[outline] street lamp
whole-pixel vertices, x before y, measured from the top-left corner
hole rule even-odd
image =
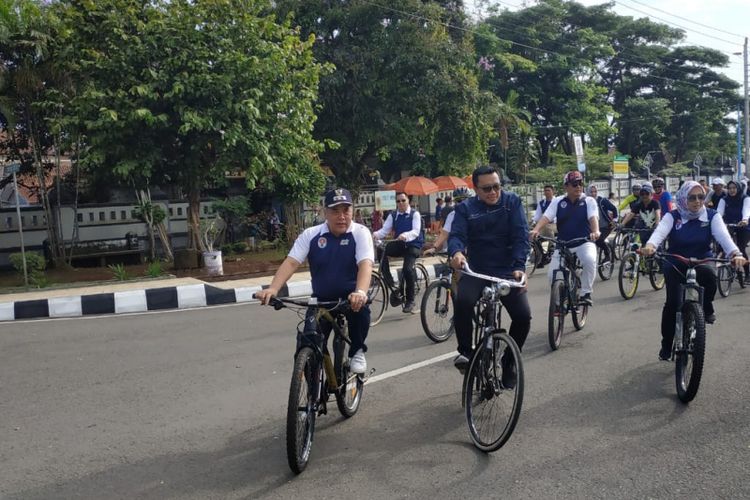
[[[748,38],[745,36],[744,48],[743,52],[734,53],[734,55],[743,55],[744,100],[745,135],[744,140],[744,157],[746,168],[750,157],[750,100],[748,90]],[[741,170],[742,158],[738,158],[738,178],[742,178],[743,173]]]

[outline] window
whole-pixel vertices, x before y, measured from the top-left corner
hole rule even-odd
[[[104,221],[106,220],[105,213],[104,211],[100,211],[99,214],[99,221]]]
[[[26,226],[25,217],[26,216],[21,216],[21,226],[24,227]]]
[[[37,215],[33,215],[32,218],[32,224],[33,226],[37,226],[38,224],[38,217]]]
[[[169,207],[169,211],[168,209],[169,215],[170,217],[174,216],[173,209],[172,207]]]
[[[11,217],[6,217],[6,227],[8,228],[12,228],[13,226],[13,218]]]
[[[204,205],[203,208],[203,212],[204,214],[208,214],[209,212],[209,207],[208,205]]]
[[[121,220],[125,220],[127,217],[126,211],[125,210],[121,210],[120,214],[120,218]]]
[[[131,218],[134,219],[138,219],[137,212],[136,210],[131,210]]]
[[[178,207],[177,210],[177,214],[178,216],[182,216],[183,215],[183,211],[182,207]]]
[[[110,220],[116,220],[116,211],[110,211]]]
[[[94,222],[94,212],[89,212],[89,222]]]
[[[83,214],[81,213],[77,213],[77,222],[81,223],[82,221],[83,223]],[[34,221],[34,225],[36,225],[36,216],[33,217]]]

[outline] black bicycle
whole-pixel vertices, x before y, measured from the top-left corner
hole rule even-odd
[[[717,265],[717,287],[719,292],[722,297],[728,297],[731,291],[732,284],[736,281],[743,290],[746,286],[746,279],[744,269],[735,267],[728,263]],[[747,226],[739,226],[736,224],[726,224],[727,228],[732,236],[736,244],[738,240],[736,232],[747,230]],[[723,257],[724,253],[720,246],[714,242],[717,251],[713,253],[719,257]]]
[[[550,263],[554,252],[554,245],[549,241],[545,247],[539,239],[531,242],[529,254],[527,256],[525,272],[528,277],[532,276],[537,268]]]
[[[388,306],[397,307],[402,304],[405,299],[405,281],[402,276],[397,285],[392,278],[387,280],[381,270],[386,257],[385,248],[388,243],[399,240],[382,240],[378,246],[378,250],[380,254],[378,261],[378,268],[372,273],[370,286],[368,292],[368,299],[371,304],[371,321],[370,326],[375,326],[381,321]],[[415,304],[421,304],[421,295],[426,289],[430,281],[428,272],[422,263],[418,262],[415,265],[416,278],[415,285],[415,295],[414,300]]]
[[[420,309],[420,317],[424,332],[431,341],[438,343],[443,342],[450,338],[455,331],[453,321],[453,298],[455,291],[454,274],[453,270],[448,264],[447,260],[443,260],[440,267],[445,270],[439,277],[428,285],[422,297]],[[445,257],[445,254],[440,254]]]
[[[312,298],[300,300],[272,298],[269,304],[277,310],[291,306],[297,308],[303,320],[297,326],[297,344],[288,400],[286,448],[289,466],[295,474],[301,473],[308,464],[313,442],[316,417],[327,413],[327,405],[330,394],[334,395],[340,413],[348,419],[358,411],[362,399],[365,375],[349,373],[349,361],[346,352],[351,342],[345,314],[349,309],[349,302],[345,300],[322,302]],[[332,325],[333,337],[333,360],[327,348],[327,337],[319,330],[319,322],[322,318]]]
[[[605,240],[604,244],[608,247],[609,253],[609,258],[607,259],[606,251],[597,245],[597,271],[599,276],[602,281],[606,281],[610,279],[613,273],[613,270],[615,266],[616,254],[614,247],[614,238]]]
[[[465,409],[470,436],[475,446],[482,451],[491,452],[495,451],[504,445],[510,437],[518,421],[523,401],[524,375],[520,350],[515,342],[501,326],[502,297],[508,295],[512,288],[521,288],[525,286],[525,279],[521,282],[499,278],[472,272],[466,264],[462,274],[488,281],[475,308],[473,341],[474,351],[463,379],[462,404]]]
[[[551,238],[542,237],[538,239],[552,240],[559,251],[559,268],[554,271],[552,280],[548,313],[548,341],[552,350],[556,350],[560,347],[566,316],[570,312],[575,329],[580,331],[585,325],[588,313],[588,305],[580,303],[581,278],[580,276],[582,268],[576,255],[569,249],[591,240],[587,237],[563,241]]]
[[[673,265],[667,258],[672,258],[686,265],[687,269],[683,275],[686,282],[680,284],[679,302],[675,324],[675,334],[673,343],[671,360],[675,361],[675,375],[677,395],[682,402],[687,403],[693,400],[697,393],[700,384],[704,362],[706,338],[706,326],[703,308],[703,302],[704,288],[697,283],[695,267],[699,265],[713,262],[725,264],[729,261],[725,259],[707,258],[703,259],[687,258],[680,255],[663,252],[658,252],[654,255],[660,260],[663,266]]]

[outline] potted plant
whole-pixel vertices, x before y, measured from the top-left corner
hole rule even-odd
[[[200,235],[203,245],[206,250],[203,253],[203,261],[209,275],[223,275],[222,250],[216,250],[215,246],[219,240],[221,234],[225,227],[223,219],[217,215],[217,216],[211,219],[202,219],[200,226]]]

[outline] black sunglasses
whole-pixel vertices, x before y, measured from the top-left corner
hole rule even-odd
[[[397,199],[399,200],[395,200],[399,203],[404,203],[408,202],[408,199]]]
[[[566,184],[572,187],[579,187],[583,185],[583,182],[579,181],[572,181]]]
[[[687,200],[691,202],[700,201],[701,201],[705,200],[706,196],[703,194],[696,194],[694,195],[688,195]]]
[[[498,192],[499,192],[501,188],[501,184],[492,184],[494,185],[484,186],[478,186],[478,190],[479,189],[485,193],[489,193],[493,191]]]

